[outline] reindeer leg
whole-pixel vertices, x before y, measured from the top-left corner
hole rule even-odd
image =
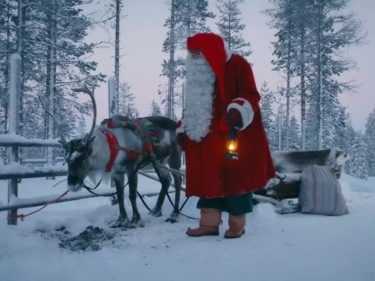
[[[170,185],[171,179],[169,172],[165,171],[166,170],[159,169],[160,176],[161,178],[160,180],[162,185],[159,194],[157,201],[154,207],[150,213],[151,215],[155,217],[159,217],[162,216],[162,207],[165,199],[166,193],[166,191],[168,191]]]
[[[161,185],[162,183],[161,189],[159,193],[157,201],[154,207],[150,213],[151,215],[155,217],[159,217],[162,216],[162,207],[165,199],[166,193],[165,191],[169,189],[169,184],[170,186],[171,179],[169,174],[164,172],[165,171],[160,171],[161,181]]]
[[[175,197],[174,208],[172,212],[166,221],[168,222],[175,223],[177,222],[179,214],[180,214],[179,209],[180,197],[182,181],[182,177],[178,175],[174,174],[172,174],[173,178],[174,178],[175,192]]]
[[[180,198],[182,183],[182,177],[179,175],[172,173],[173,179],[174,179],[175,191],[175,199],[174,206],[173,210],[170,215],[166,221],[169,222],[173,223],[177,222],[179,214],[180,214],[179,208],[180,202]],[[177,145],[176,144],[172,150],[173,151],[171,156],[169,160],[168,161],[169,166],[173,169],[178,170],[181,168],[181,153],[179,149],[178,150]]]
[[[119,217],[116,222],[111,225],[112,228],[119,227],[124,227],[128,228],[130,222],[128,217],[126,211],[124,203],[124,174],[115,174],[113,177],[115,183],[119,207]]]
[[[132,207],[133,212],[133,216],[130,224],[130,228],[144,227],[144,224],[141,218],[139,211],[137,207],[137,201],[136,203],[137,195],[138,175],[138,173],[134,174],[132,169],[128,174],[129,184],[129,197]]]

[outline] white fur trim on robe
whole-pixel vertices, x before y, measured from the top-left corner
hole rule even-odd
[[[240,112],[242,120],[242,127],[238,128],[237,127],[235,128],[241,131],[245,129],[246,127],[250,125],[253,120],[254,114],[254,112],[251,105],[246,99],[241,98],[237,98],[233,100],[232,101],[227,108],[227,112],[231,109],[236,109]]]
[[[227,44],[228,43],[224,43],[225,50],[226,56],[226,62],[228,62],[232,56],[233,52],[234,51],[230,50]]]
[[[185,131],[182,125],[182,121],[180,121],[182,120],[178,121],[176,131],[176,135],[178,135],[180,133],[184,133]]]

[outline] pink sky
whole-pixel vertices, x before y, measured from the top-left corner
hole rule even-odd
[[[158,84],[167,82],[160,76],[162,60],[168,56],[161,52],[163,42],[167,29],[163,26],[169,12],[166,0],[125,0],[123,14],[129,15],[121,21],[121,55],[120,82],[130,83],[132,92],[136,95],[135,103],[140,115],[144,116],[150,114],[150,105],[153,98],[160,104],[160,99],[157,92]],[[357,83],[362,85],[354,95],[345,94],[340,97],[342,104],[348,107],[355,129],[364,129],[367,116],[375,107],[375,99],[373,95],[373,89],[375,85],[374,72],[372,68],[375,64],[375,16],[375,0],[352,0],[351,11],[357,14],[357,18],[364,21],[364,27],[368,32],[367,45],[352,48],[348,50],[348,55],[357,61],[359,70],[346,73],[343,77],[349,80],[355,79]],[[253,54],[248,58],[254,65],[254,73],[259,89],[264,80],[272,90],[283,83],[280,74],[271,71],[272,67],[270,63],[272,56],[271,42],[275,31],[270,29],[266,24],[269,18],[260,12],[270,6],[267,0],[247,0],[241,7],[243,22],[247,26],[243,33],[246,40],[250,41]],[[114,74],[114,47],[96,49],[94,59],[99,63],[98,70],[109,76]],[[96,98],[99,106],[98,113],[98,122],[108,116],[108,84],[102,84],[96,91]],[[107,39],[107,35],[103,32],[97,30],[89,33],[88,41]],[[217,14],[216,1],[210,0],[210,10]],[[214,21],[208,21],[213,32],[218,32]],[[300,109],[296,108],[297,116]],[[92,121],[88,120],[88,125]]]

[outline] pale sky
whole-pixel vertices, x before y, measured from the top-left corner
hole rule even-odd
[[[127,14],[127,17],[122,19],[121,28],[121,53],[120,82],[129,82],[132,92],[136,95],[135,104],[142,117],[150,114],[150,104],[154,98],[160,105],[161,101],[157,92],[159,83],[164,83],[164,78],[160,77],[162,60],[168,56],[161,52],[163,42],[167,30],[163,25],[170,12],[166,0],[124,0],[123,14]],[[375,41],[375,0],[352,0],[351,9],[363,23],[368,33],[367,40],[368,44],[348,49],[348,55],[357,61],[359,69],[345,74],[343,78],[353,80],[362,85],[354,95],[345,94],[340,97],[342,104],[347,107],[352,117],[354,129],[364,129],[367,116],[375,107],[374,89],[375,85]],[[268,0],[247,0],[241,6],[242,22],[247,25],[243,33],[245,39],[251,43],[252,54],[248,59],[253,65],[254,74],[259,90],[263,81],[267,81],[271,91],[283,83],[280,74],[273,72],[271,63],[272,55],[271,43],[275,32],[266,25],[270,18],[260,12],[270,6]],[[114,75],[114,47],[96,49],[93,59],[98,62],[98,70],[109,76]],[[108,116],[108,85],[103,83],[95,92],[96,99],[99,106],[97,123]],[[107,36],[105,32],[97,30],[89,33],[88,41],[106,40]],[[210,10],[217,15],[216,0],[209,0]],[[216,25],[218,18],[208,23],[213,32],[218,32]],[[91,122],[91,118],[87,118],[88,126]],[[297,116],[300,110],[296,107]]]

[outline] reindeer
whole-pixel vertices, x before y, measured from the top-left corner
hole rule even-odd
[[[336,173],[338,180],[341,176],[341,174],[345,164],[349,159],[350,161],[350,156],[341,149],[337,147],[332,147],[334,148],[327,149],[307,151],[279,151],[272,153],[272,159],[277,173],[301,173],[307,167],[311,165],[322,165],[332,167],[332,170]]]
[[[276,172],[276,177],[269,180],[265,187],[254,192],[255,194],[260,195],[287,199],[292,198],[298,198],[300,184],[301,182],[301,172],[307,167],[311,165],[321,165],[331,167],[332,173],[333,171],[339,180],[345,164],[351,157],[340,148],[334,147],[329,149],[306,151],[279,151],[271,153]]]
[[[56,126],[58,135],[65,150],[65,158],[68,166],[67,187],[71,192],[78,192],[84,186],[84,181],[87,177],[94,181],[97,176],[101,176],[105,183],[112,177],[115,183],[119,209],[119,216],[116,222],[111,223],[111,227],[124,227],[129,228],[144,227],[136,202],[138,179],[136,168],[138,162],[137,157],[132,157],[131,152],[144,150],[144,132],[139,128],[132,130],[124,127],[110,128],[103,123],[96,127],[97,108],[93,90],[89,90],[85,85],[83,88],[71,89],[76,92],[82,92],[90,96],[93,104],[93,121],[89,133],[84,137],[66,141],[64,137],[60,126],[55,117],[46,107],[41,98],[40,103],[53,120]],[[169,118],[158,116],[146,117],[154,125],[159,142],[159,148],[155,154],[155,159],[158,165],[164,166],[168,164],[171,169],[179,170],[181,166],[181,149],[176,142],[176,133],[177,123]],[[163,169],[158,169],[162,186],[156,203],[150,214],[155,217],[160,217],[162,213],[162,206],[171,182],[171,178],[169,172]],[[179,214],[179,205],[182,180],[181,176],[172,173],[176,190],[174,208],[167,221],[172,223],[176,222]],[[129,181],[129,198],[131,203],[133,215],[130,221],[125,209],[124,198],[124,178],[125,172]],[[113,115],[111,118],[113,122],[135,121],[125,116]],[[110,145],[109,138],[116,141],[119,146]]]

